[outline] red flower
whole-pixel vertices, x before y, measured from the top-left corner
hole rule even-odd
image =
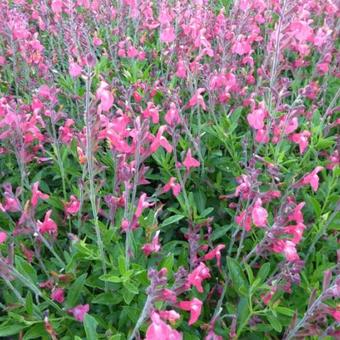
[[[225,245],[221,244],[222,245],[219,245],[215,248],[209,252],[204,256],[204,260],[210,260],[214,258],[216,258],[218,267],[220,268],[221,264],[221,250],[225,248]]]

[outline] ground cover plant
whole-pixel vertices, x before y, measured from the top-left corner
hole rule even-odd
[[[172,339],[332,339],[340,336],[339,199],[339,49],[339,9],[335,0],[156,0],[0,0],[0,337],[6,339]]]

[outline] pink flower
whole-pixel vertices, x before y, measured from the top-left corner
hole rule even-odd
[[[225,245],[221,244],[222,245],[219,245],[209,252],[202,258],[205,260],[213,260],[211,259],[216,258],[217,264],[220,269],[221,265],[221,250],[225,248]]]
[[[300,154],[303,154],[307,148],[309,143],[309,139],[311,135],[311,133],[310,132],[305,130],[299,133],[295,133],[290,136],[289,137],[290,140],[299,145],[299,148]]]
[[[3,231],[0,231],[0,244],[4,243],[6,241],[7,237],[7,233]]]
[[[293,235],[293,239],[291,239],[291,242],[295,243],[293,244],[298,244],[302,238],[302,237],[304,230],[307,227],[303,224],[301,223],[296,224],[298,225],[289,225],[284,228],[284,231],[285,233]]]
[[[148,102],[147,104],[147,108],[142,112],[143,117],[146,118],[151,118],[153,123],[156,124],[158,124],[159,120],[159,112],[157,107],[152,102]]]
[[[248,212],[244,211],[242,211],[239,215],[235,217],[235,221],[239,226],[244,227],[246,231],[250,231],[251,229],[252,220],[251,216]]]
[[[64,209],[65,207],[65,213],[68,215],[73,215],[77,214],[80,208],[80,202],[77,198],[76,196],[72,195],[70,197],[70,201],[66,203]]]
[[[340,322],[340,309],[333,309],[330,311],[330,315],[338,322]]]
[[[158,253],[161,247],[159,243],[159,235],[160,231],[158,230],[153,238],[151,243],[148,243],[143,246],[142,249],[145,255],[148,256],[152,253]]]
[[[297,255],[296,247],[295,243],[292,242],[288,240],[275,240],[275,242],[272,248],[275,253],[282,253],[289,262],[293,262],[300,259],[298,253]]]
[[[266,210],[262,206],[261,207],[262,203],[261,199],[258,199],[256,202],[252,211],[252,220],[255,226],[260,227],[265,227],[267,224],[267,220],[268,214]]]
[[[302,186],[310,184],[314,192],[315,192],[318,190],[319,184],[319,178],[317,174],[324,169],[322,166],[317,166],[312,172],[304,176],[301,180],[301,184]]]
[[[114,102],[114,98],[111,91],[107,90],[108,86],[107,82],[101,81],[100,85],[96,92],[96,98],[100,100],[99,111],[102,112],[100,111],[108,112],[111,108]]]
[[[301,210],[304,207],[305,203],[306,202],[302,202],[297,205],[296,206],[293,211],[289,216],[288,214],[288,221],[294,221],[299,224],[299,223],[303,223],[304,219]]]
[[[32,190],[32,195],[31,202],[33,207],[36,207],[38,203],[39,198],[43,200],[45,200],[49,198],[49,195],[45,194],[44,195],[41,191],[40,192],[38,188],[39,186],[39,182],[35,182],[33,185]]]
[[[163,321],[161,319],[159,314],[155,312],[151,313],[151,318],[152,322],[149,326],[146,332],[146,335],[145,340],[158,340],[162,339],[167,340],[182,340],[182,334],[177,331],[173,329],[167,324]]]
[[[177,299],[176,293],[173,291],[169,289],[165,288],[166,289],[163,289],[159,298],[159,300],[164,301],[170,302],[172,303],[176,303]]]
[[[161,318],[170,322],[171,323],[175,323],[179,318],[180,320],[180,316],[176,311],[172,310],[168,310],[170,311],[159,311],[159,314]]]
[[[69,65],[69,73],[71,77],[75,78],[79,77],[82,73],[83,69],[82,68],[79,64],[72,62]]]
[[[187,105],[187,108],[190,108],[197,105],[202,107],[202,108],[205,112],[207,109],[207,108],[202,95],[201,94],[206,90],[203,88],[199,88],[189,101]]]
[[[37,223],[38,231],[43,234],[46,233],[47,233],[51,234],[55,236],[57,234],[58,230],[58,228],[56,224],[50,217],[52,213],[52,210],[49,210],[45,215],[44,221],[43,222],[39,221]]]
[[[61,288],[56,288],[58,289],[54,289],[51,294],[51,299],[60,303],[63,303],[64,301],[64,290]]]
[[[186,156],[184,162],[183,160],[183,164],[186,168],[189,173],[190,169],[190,168],[194,167],[198,167],[200,166],[200,162],[193,158],[191,153],[191,149],[189,149]]]
[[[153,153],[158,150],[159,147],[161,146],[169,153],[173,152],[172,151],[172,147],[170,143],[168,141],[163,135],[167,128],[168,127],[164,125],[159,128],[159,129],[156,136],[152,142],[150,148],[151,153]]]
[[[232,47],[232,52],[234,53],[243,56],[241,55],[248,54],[251,50],[251,46],[247,40],[241,35],[240,35],[238,39],[235,42]]]
[[[164,27],[161,29],[160,38],[161,41],[166,43],[168,44],[172,42],[176,39],[176,36],[174,28],[170,25],[166,25],[166,27]]]
[[[63,3],[61,0],[52,0],[51,7],[52,11],[56,14],[57,14],[57,15],[62,13]]]
[[[265,109],[264,105],[261,105],[258,109],[254,110],[249,114],[247,116],[247,120],[249,124],[253,129],[258,130],[263,129],[264,127],[264,120],[267,116],[267,112]]]
[[[153,205],[153,203],[148,203],[147,201],[147,197],[146,193],[142,193],[139,199],[137,207],[135,214],[135,217],[138,218],[141,216],[144,209],[149,207]]]
[[[255,141],[259,143],[263,143],[264,144],[268,143],[270,139],[269,140],[269,135],[268,130],[264,128],[265,129],[260,129],[256,131]]]
[[[173,127],[180,123],[180,118],[179,113],[175,104],[173,103],[174,102],[170,103],[170,108],[165,115],[165,120],[167,123],[168,124]]]
[[[89,309],[89,304],[84,304],[86,305],[78,305],[75,307],[68,310],[69,313],[73,314],[74,318],[78,321],[82,322],[84,318],[85,314],[87,314],[88,313],[90,308]]]
[[[179,308],[186,311],[190,311],[190,319],[188,324],[191,325],[195,323],[198,319],[201,313],[202,303],[203,305],[202,301],[196,298],[194,298],[190,301],[182,301],[178,303]]]
[[[202,261],[188,276],[188,277],[187,281],[189,285],[191,285],[195,286],[198,292],[202,293],[203,291],[202,282],[203,280],[211,277],[209,270],[209,269]]]
[[[183,60],[179,60],[177,64],[176,73],[176,75],[177,77],[185,79],[187,75],[186,70],[185,64]]]
[[[178,183],[176,183],[176,179],[175,177],[171,177],[169,181],[163,188],[162,192],[165,193],[171,190],[172,190],[174,196],[177,197],[181,191],[181,185]]]
[[[261,298],[264,304],[266,305],[270,304],[269,303],[272,299],[277,289],[276,287],[273,287],[269,292],[263,295],[261,295]]]

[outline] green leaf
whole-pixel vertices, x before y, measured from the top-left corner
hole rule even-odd
[[[162,224],[161,223],[160,227],[164,227],[166,226],[177,222],[184,218],[184,216],[182,215],[176,215],[172,216],[164,220]]]
[[[35,325],[31,327],[30,328],[25,334],[23,338],[23,340],[40,339],[44,339],[48,336],[44,326],[43,322],[40,323]]]
[[[115,292],[109,292],[107,293],[103,293],[96,296],[92,299],[92,303],[95,304],[112,305],[116,305],[120,303],[123,299],[121,295],[119,293]]]
[[[24,325],[6,325],[2,324],[1,326],[0,324],[0,337],[3,337],[15,335],[19,333],[22,330],[28,326]]]
[[[31,292],[28,292],[28,293],[25,300],[26,300],[25,303],[25,308],[28,314],[31,315],[32,315],[33,311],[33,300]]]
[[[103,281],[106,281],[114,283],[120,283],[124,281],[124,278],[122,278],[118,276],[110,274],[106,274],[99,277],[99,279]]]
[[[277,307],[276,307],[275,311],[283,315],[290,316],[290,317],[294,315],[294,311],[288,308],[279,306]]]
[[[234,284],[234,286],[239,292],[241,287],[248,287],[248,284],[245,277],[243,272],[242,271],[240,266],[236,260],[230,257],[227,257],[227,265],[229,274]]]
[[[118,257],[118,267],[121,275],[124,275],[125,274],[127,270],[126,266],[126,262],[125,257],[121,255],[121,256]]]
[[[267,277],[270,271],[270,263],[266,262],[268,263],[263,264],[257,274],[257,277],[255,278],[259,279],[260,282],[258,283],[263,283]]]
[[[281,332],[282,330],[282,326],[278,320],[278,319],[271,315],[266,315],[267,319],[272,327],[272,328],[278,332]]]
[[[15,261],[16,269],[27,278],[35,284],[37,281],[38,283],[37,275],[35,270],[27,261],[20,257],[19,256],[15,256]]]
[[[128,281],[127,281],[123,283],[124,287],[132,294],[138,294],[139,292],[138,288],[132,283]]]
[[[75,306],[78,301],[81,294],[86,281],[87,274],[83,274],[78,278],[76,280],[70,287],[69,290],[66,303],[69,307],[71,307]]]
[[[98,323],[94,317],[93,317],[89,314],[85,314],[84,321],[84,327],[86,335],[86,339],[89,340],[95,340],[98,338],[97,335],[96,330]]]

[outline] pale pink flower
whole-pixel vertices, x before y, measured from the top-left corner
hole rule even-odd
[[[71,314],[73,314],[74,318],[78,321],[83,322],[85,314],[87,314],[88,313],[90,308],[88,303],[84,305],[78,305],[73,308],[72,308],[67,311]]]
[[[147,103],[147,107],[142,113],[143,117],[146,118],[151,118],[153,123],[156,124],[158,124],[159,120],[159,113],[158,109],[153,102],[149,102]]]
[[[180,320],[180,316],[176,311],[172,310],[168,310],[164,311],[159,311],[159,314],[161,318],[170,322],[171,323],[175,323],[179,318]]]
[[[294,244],[298,244],[302,238],[302,237],[304,230],[306,227],[303,223],[299,223],[296,225],[289,225],[283,228],[285,233],[293,235],[293,237],[291,240]]]
[[[168,44],[173,42],[176,38],[176,36],[174,28],[170,25],[166,25],[161,28],[160,36],[160,40]]]
[[[167,130],[167,126],[164,125],[159,128],[156,136],[153,140],[151,144],[150,149],[151,153],[153,153],[157,151],[160,146],[161,146],[169,153],[171,153],[173,148],[172,147],[172,146],[168,141],[163,135],[163,133]]]
[[[195,323],[198,319],[201,313],[201,309],[203,304],[202,301],[196,298],[194,298],[190,301],[180,301],[178,305],[180,309],[191,312],[190,313],[189,326]]]
[[[159,314],[155,312],[151,313],[151,318],[152,322],[149,326],[146,332],[146,335],[145,340],[158,340],[162,339],[167,340],[182,340],[182,334],[177,331],[173,329],[167,324],[163,321],[161,319]]]
[[[39,186],[39,182],[35,182],[32,187],[32,194],[31,203],[33,207],[36,207],[39,199],[45,200],[49,198],[49,195],[45,194],[44,195],[41,191],[40,192],[38,188]]]
[[[251,53],[251,46],[247,40],[241,35],[240,35],[236,41],[234,43],[232,47],[232,52],[239,55],[249,54],[250,51]]]
[[[272,247],[273,251],[276,253],[282,253],[285,257],[287,261],[292,262],[293,262],[300,259],[298,253],[297,255],[296,244],[288,240],[283,240],[279,239],[281,240],[275,240],[275,242]]]
[[[63,303],[64,301],[64,289],[60,288],[57,288],[53,290],[51,294],[51,299],[60,303]]]
[[[243,210],[240,214],[235,217],[235,221],[239,226],[244,227],[246,231],[250,231],[251,230],[252,220],[251,216],[248,212],[244,211]]]
[[[0,231],[0,244],[4,243],[6,241],[7,237],[7,233],[3,231]]]
[[[62,0],[52,0],[51,7],[52,10],[55,14],[60,15],[62,12],[63,7],[63,3]]]
[[[71,77],[75,78],[79,77],[82,73],[83,70],[81,66],[78,64],[74,62],[71,62],[69,65],[69,73]]]
[[[193,158],[191,153],[191,149],[189,149],[185,158],[183,162],[183,164],[186,168],[188,172],[189,172],[192,167],[198,167],[200,166],[200,162]]]
[[[77,198],[76,196],[72,195],[70,197],[70,201],[66,203],[64,207],[65,209],[65,213],[68,215],[73,215],[77,214],[80,208],[80,202]]]
[[[58,230],[58,228],[56,224],[50,217],[52,213],[52,210],[49,210],[45,215],[44,221],[43,222],[39,221],[37,223],[37,227],[39,232],[43,234],[43,233],[47,233],[51,234],[55,236],[57,234]]]
[[[111,108],[112,107],[114,102],[114,98],[112,92],[108,90],[108,86],[109,86],[106,82],[102,81],[101,81],[100,85],[96,92],[96,97],[99,101],[100,100],[99,110],[101,111],[108,112]]]
[[[267,224],[268,213],[267,212],[262,206],[262,201],[259,199],[258,199],[255,204],[252,210],[252,220],[255,226],[260,227],[265,227]]]
[[[252,128],[256,130],[263,129],[264,127],[264,121],[268,114],[264,107],[264,105],[261,105],[258,109],[254,110],[249,114],[247,116],[247,120],[249,124]]]
[[[185,79],[187,75],[186,67],[184,62],[183,60],[179,60],[177,64],[176,71],[176,75],[177,77]]]
[[[189,285],[192,285],[196,287],[197,291],[201,293],[203,292],[202,281],[206,279],[211,277],[209,269],[202,261],[188,276],[188,277],[187,281]]]

